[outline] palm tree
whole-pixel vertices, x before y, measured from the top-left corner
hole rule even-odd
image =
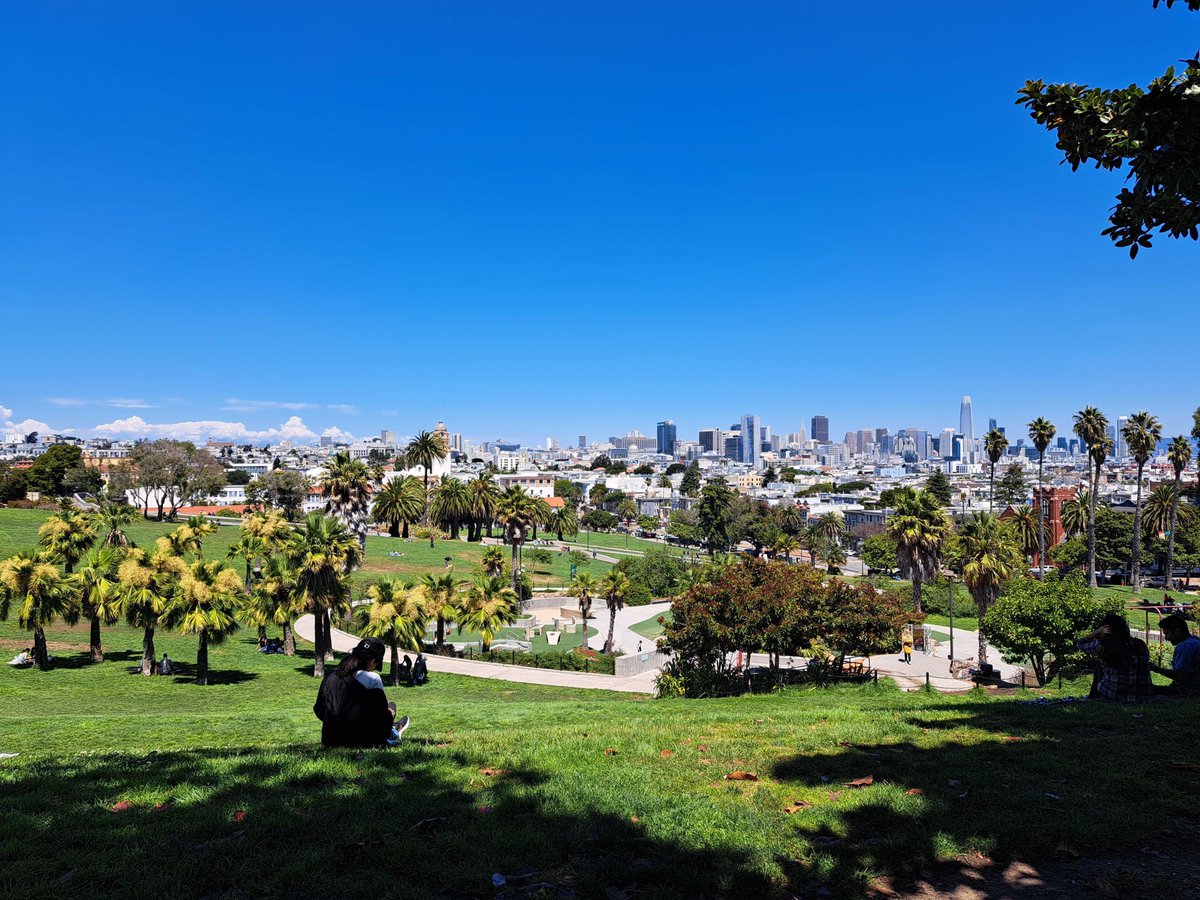
[[[34,664],[38,669],[46,670],[49,662],[44,628],[60,618],[72,625],[78,620],[79,606],[67,580],[51,562],[32,554],[20,553],[0,562],[0,620],[7,620],[11,606],[16,603],[19,627],[34,632]]]
[[[418,466],[424,469],[424,486],[426,495],[428,495],[430,474],[434,462],[446,458],[447,451],[440,438],[432,432],[422,431],[415,437],[411,439],[405,450],[405,458],[410,466]]]
[[[1038,477],[1039,497],[1037,504],[1038,530],[1038,556],[1039,578],[1044,575],[1045,546],[1044,533],[1044,504],[1040,496],[1041,491],[1044,487],[1043,477],[1045,453],[1056,433],[1056,428],[1049,420],[1043,417],[1037,417],[1028,424],[1028,433],[1031,441],[1039,453]]]
[[[438,526],[449,530],[451,540],[457,540],[461,524],[471,516],[472,500],[470,490],[466,483],[456,478],[445,478],[435,492],[430,509],[432,519]]]
[[[370,605],[358,607],[355,615],[356,631],[360,636],[378,638],[390,647],[390,680],[392,685],[400,685],[399,650],[420,651],[428,616],[420,593],[412,590],[398,578],[371,584],[365,594],[373,601]]]
[[[497,576],[502,574],[503,564],[504,559],[503,554],[499,547],[494,546],[490,546],[485,549],[481,559],[481,563],[485,572],[489,576]]]
[[[839,545],[846,532],[845,520],[841,514],[836,512],[829,512],[820,516],[814,524],[816,533],[831,545]]]
[[[578,519],[574,507],[569,504],[565,503],[561,508],[552,509],[546,525],[547,529],[555,533],[560,543],[564,538],[564,534],[575,536],[578,532]]]
[[[372,520],[378,523],[387,525],[390,536],[408,538],[410,524],[420,521],[425,509],[425,493],[420,480],[413,476],[401,476],[389,480],[376,495],[372,511]]]
[[[999,594],[1001,586],[1018,572],[1021,566],[1021,551],[1016,541],[1008,530],[997,518],[989,514],[976,513],[961,529],[964,563],[964,581],[977,607],[978,618],[982,621],[992,603]],[[987,661],[988,642],[981,626],[979,633],[978,660],[981,664]]]
[[[71,585],[77,594],[82,614],[90,620],[90,659],[94,662],[103,662],[103,653],[101,635],[101,623],[112,625],[118,621],[121,611],[121,598],[117,573],[122,554],[114,547],[103,545],[88,552],[81,561],[81,565],[71,578]]]
[[[235,571],[226,567],[223,561],[199,559],[191,563],[180,576],[177,589],[165,605],[161,619],[167,627],[178,628],[181,633],[198,635],[198,645],[196,671],[196,684],[203,686],[208,684],[208,646],[220,643],[238,628],[237,615],[245,599],[240,578]]]
[[[189,517],[183,525],[190,531],[191,543],[197,557],[203,559],[203,540],[215,531],[216,526],[201,515]]]
[[[627,527],[638,516],[638,507],[636,502],[630,497],[625,497],[619,503],[616,511],[619,516],[624,520]]]
[[[789,534],[785,533],[777,538],[774,545],[774,553],[784,555],[786,561],[790,564],[792,555],[799,547],[799,543],[795,537]]]
[[[912,578],[914,613],[923,613],[921,593],[923,581],[936,575],[939,570],[943,543],[951,526],[948,518],[935,497],[927,491],[918,492],[910,488],[902,488],[897,491],[893,506],[896,512],[887,520],[887,533],[896,541],[898,561],[901,570]]]
[[[1137,481],[1134,530],[1132,541],[1132,572],[1133,592],[1136,597],[1141,594],[1141,575],[1140,552],[1142,499],[1142,482],[1145,465],[1152,455],[1162,433],[1162,426],[1154,416],[1143,410],[1129,416],[1122,432],[1130,453],[1137,464]]]
[[[266,629],[272,625],[278,625],[282,627],[284,655],[295,656],[295,638],[293,624],[305,607],[305,599],[299,588],[299,577],[286,557],[281,555],[269,556],[255,584],[245,611],[249,623],[259,628],[259,639],[265,638]]]
[[[824,554],[828,574],[839,574],[842,566],[847,562],[847,555],[840,543],[830,541]]]
[[[262,560],[268,553],[268,545],[263,539],[243,530],[236,542],[228,548],[226,559],[244,559],[244,588],[247,594],[252,593],[256,571],[261,571]],[[260,638],[264,636],[260,631]]]
[[[91,517],[81,512],[69,509],[63,509],[47,518],[38,531],[40,542],[48,558],[63,564],[65,573],[69,575],[78,561],[95,543],[96,530]]]
[[[131,543],[123,528],[138,519],[138,511],[122,502],[104,498],[99,501],[98,508],[90,515],[98,532],[103,535],[102,542],[105,546],[123,549],[129,547]]]
[[[242,525],[243,532],[259,539],[263,542],[268,552],[274,552],[284,547],[287,543],[293,530],[293,526],[282,512],[278,510],[258,510],[244,517]]]
[[[1002,457],[1008,446],[1008,441],[1004,433],[998,429],[992,429],[984,436],[984,447],[990,463],[989,490],[989,513],[994,512],[994,479],[996,465]]]
[[[493,476],[490,472],[485,471],[468,483],[472,500],[472,524],[469,530],[468,541],[481,541],[483,530],[486,525],[488,537],[492,537],[492,524],[495,519],[497,503],[500,493]]]
[[[337,518],[314,512],[309,514],[294,533],[287,548],[287,555],[298,576],[297,589],[305,606],[315,617],[315,640],[314,677],[323,678],[326,654],[331,652],[331,613],[347,609],[349,594],[348,576],[362,561],[362,549],[356,536]]]
[[[520,546],[525,542],[528,531],[535,523],[539,514],[540,500],[528,494],[518,486],[514,485],[507,489],[499,498],[496,508],[496,517],[504,528],[504,541],[511,545],[512,587],[521,596],[521,590],[519,584],[520,572],[517,558]]]
[[[1108,422],[1107,417],[1095,407],[1087,406],[1074,415],[1073,431],[1085,446],[1088,456],[1088,489],[1089,501],[1087,525],[1088,559],[1089,585],[1094,588],[1098,586],[1096,574],[1095,557],[1095,510],[1099,484],[1100,471],[1110,449],[1111,440],[1107,436]]]
[[[321,481],[321,486],[326,499],[325,512],[339,519],[345,527],[355,535],[361,552],[365,550],[367,527],[367,515],[371,489],[372,477],[370,469],[361,460],[353,459],[347,451],[339,451],[325,467],[325,474]]]
[[[1173,468],[1174,476],[1170,522],[1169,527],[1167,561],[1165,570],[1168,586],[1172,577],[1176,532],[1177,528],[1182,474],[1190,463],[1192,447],[1187,438],[1181,435],[1173,438],[1168,448],[1167,456]]]
[[[423,575],[421,585],[424,596],[424,606],[428,613],[436,619],[435,646],[440,649],[444,644],[446,624],[452,621],[457,621],[461,611],[457,598],[458,588],[465,582],[455,577],[452,569],[439,574],[429,573]]]
[[[121,606],[127,621],[131,626],[143,629],[143,653],[141,671],[144,676],[152,675],[155,658],[154,635],[166,603],[173,594],[179,577],[186,566],[180,556],[164,551],[161,547],[151,554],[136,548],[128,551],[118,567],[117,576],[122,591]]]
[[[1027,561],[1039,552],[1039,516],[1031,506],[1022,505],[1014,508],[1012,517],[1006,521],[1022,548]]]
[[[583,633],[582,646],[587,649],[588,620],[590,616],[593,598],[600,590],[597,579],[587,573],[579,573],[573,579],[568,591],[569,596],[577,598],[580,612],[583,620]]]
[[[520,614],[520,602],[518,594],[499,577],[483,577],[475,580],[468,592],[459,624],[479,633],[481,638],[483,652],[487,653],[497,631],[511,624]]]
[[[1066,536],[1074,536],[1086,531],[1088,518],[1088,510],[1090,506],[1090,491],[1082,491],[1077,493],[1075,497],[1064,501],[1061,507],[1061,520]]]
[[[607,655],[611,655],[613,651],[616,612],[623,609],[625,597],[631,586],[628,576],[624,573],[615,568],[610,570],[601,577],[599,584],[600,591],[605,598],[610,616],[608,634],[602,651]]]

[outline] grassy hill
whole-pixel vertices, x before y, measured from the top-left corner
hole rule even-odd
[[[201,689],[186,680],[196,641],[160,632],[159,645],[185,664],[181,677],[145,679],[129,673],[139,657],[140,633],[120,626],[105,631],[108,662],[87,664],[85,629],[55,627],[48,637],[61,666],[47,673],[0,667],[0,751],[21,753],[0,763],[0,896],[313,896],[496,897],[491,877],[531,870],[557,889],[569,885],[583,898],[859,896],[888,876],[901,886],[917,875],[965,884],[1015,855],[1045,874],[1069,865],[1082,886],[1106,865],[1147,846],[1194,858],[1200,785],[1194,726],[1198,705],[1184,701],[1123,708],[1097,704],[1032,706],[989,695],[902,694],[892,686],[807,689],[718,701],[672,701],[442,676],[426,688],[389,690],[414,723],[399,750],[369,752],[363,760],[318,748],[309,659],[258,655],[245,633],[212,650],[215,685]],[[1187,895],[1193,885],[1177,867],[1169,886],[1131,876],[1117,883],[1123,896]],[[12,622],[0,625],[0,647],[10,650],[28,643]],[[755,773],[757,781],[724,778],[738,771]],[[871,775],[868,787],[844,785]]]

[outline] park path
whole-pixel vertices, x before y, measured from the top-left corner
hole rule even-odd
[[[507,681],[526,684],[635,693],[654,693],[654,671],[630,677],[618,678],[613,676],[509,665],[431,655],[426,655],[429,671]],[[332,644],[335,651],[345,653],[353,649],[361,638],[337,629],[332,630]],[[295,630],[297,636],[311,643],[314,639],[314,618],[310,613],[296,621]]]
[[[614,646],[624,654],[654,651],[656,642],[653,638],[646,638],[631,630],[632,626],[648,620],[652,620],[670,611],[672,604],[659,602],[644,606],[631,607],[627,606],[617,612],[614,629]],[[597,630],[597,634],[588,638],[588,647],[598,650],[603,648],[607,635],[609,616],[606,605],[602,601],[593,603],[591,623]]]

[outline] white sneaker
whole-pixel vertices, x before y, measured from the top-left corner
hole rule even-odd
[[[410,718],[406,715],[397,720],[394,725],[397,734],[396,739],[398,740],[403,737],[404,732],[407,730],[410,724]]]

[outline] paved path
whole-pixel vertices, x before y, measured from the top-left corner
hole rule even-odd
[[[518,683],[636,693],[653,693],[656,671],[626,678],[617,678],[613,676],[508,665],[431,655],[425,656],[430,671],[501,680]],[[349,652],[359,641],[359,637],[334,628],[332,634],[333,650],[343,653]],[[297,636],[311,643],[314,639],[314,618],[309,613],[296,621],[295,630]]]
[[[669,611],[672,605],[668,602],[633,607],[627,606],[617,612],[614,631],[614,643],[616,648],[625,654],[636,654],[640,645],[642,653],[654,650],[656,641],[645,637],[631,630],[631,626],[648,620],[652,620]],[[608,609],[603,600],[593,601],[591,625],[597,629],[597,634],[589,638],[588,646],[593,649],[601,650],[607,637],[609,617]]]

